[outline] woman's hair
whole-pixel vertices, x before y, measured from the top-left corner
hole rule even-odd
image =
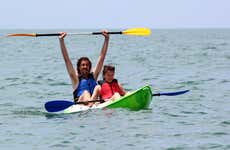
[[[80,73],[80,68],[79,70],[81,62],[84,61],[88,61],[89,63],[89,70],[91,70],[92,63],[91,62],[88,57],[82,57],[78,59],[77,64],[77,71],[79,75]]]
[[[103,75],[106,75],[104,74],[108,71],[113,71],[114,72],[115,71],[115,67],[111,65],[104,65],[103,71]]]

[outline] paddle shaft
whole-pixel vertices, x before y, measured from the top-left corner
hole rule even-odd
[[[60,36],[60,33],[52,33],[48,34],[35,34],[36,37],[41,36]]]
[[[161,94],[159,93],[155,94],[152,94],[152,96],[161,96]]]
[[[87,104],[93,102],[98,102],[103,103],[105,101],[101,99],[97,100],[93,100],[87,101],[75,102],[75,104]]]
[[[122,34],[122,32],[120,31],[118,32],[108,32],[108,34]],[[91,34],[96,35],[102,34],[102,32],[94,32]]]
[[[188,90],[182,90],[184,91],[170,92],[164,93],[160,93],[152,94],[152,96],[175,96],[187,93],[188,92],[190,91]]]
[[[35,34],[35,37],[44,36],[60,36],[60,33],[51,33],[47,34]],[[71,35],[76,35],[81,34],[81,35],[85,34],[88,35],[86,34],[99,35],[103,33],[101,32],[94,32],[90,33],[68,33]],[[108,34],[122,34],[122,32],[120,31],[118,32],[108,32]]]
[[[164,93],[160,93],[152,94],[152,96],[175,96],[187,93],[188,92],[190,91],[188,90],[184,90],[184,91],[170,92]],[[100,99],[98,100],[92,100],[88,101],[76,102],[76,104],[87,104],[91,102],[100,102],[101,103],[106,102],[104,100]]]

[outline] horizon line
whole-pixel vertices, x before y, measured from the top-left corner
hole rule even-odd
[[[93,29],[100,30],[104,28],[97,28],[99,27],[94,28],[90,27],[85,28],[85,27],[82,28],[78,27],[74,28],[70,27],[29,27],[25,28],[21,27],[15,27],[17,28],[10,27],[6,28],[0,27],[0,30],[18,30],[18,29],[22,30],[39,29],[50,30],[54,29],[53,30],[59,29],[76,30],[88,30]],[[229,27],[128,27],[131,28],[148,28],[152,30],[152,29],[157,30],[166,29],[166,30],[183,29],[230,29],[230,25]],[[115,29],[127,29],[129,28],[121,27],[116,27],[118,28],[113,27],[109,27],[105,29],[117,30]]]

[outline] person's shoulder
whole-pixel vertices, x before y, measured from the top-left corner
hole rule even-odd
[[[114,78],[113,81],[113,82],[118,83],[118,80]]]
[[[102,85],[104,82],[104,80],[99,80],[96,82],[100,85]]]
[[[90,72],[89,74],[89,78],[93,78],[94,80],[94,72]]]

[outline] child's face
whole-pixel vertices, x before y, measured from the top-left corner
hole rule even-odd
[[[114,71],[107,71],[104,76],[104,80],[107,82],[112,82],[112,81],[114,78]]]

